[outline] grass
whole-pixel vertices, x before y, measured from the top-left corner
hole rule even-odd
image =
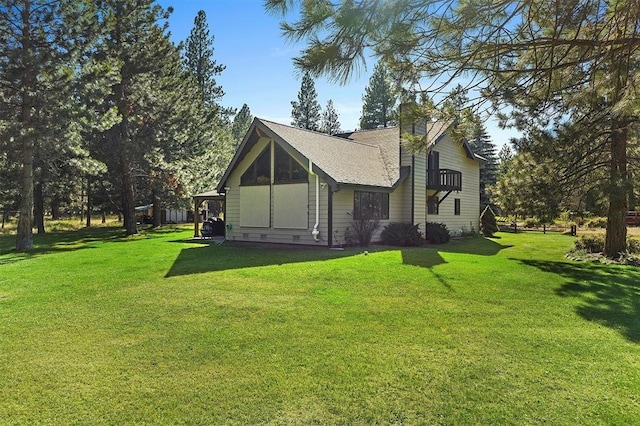
[[[104,228],[36,236],[36,249],[29,255],[12,253],[10,236],[0,236],[0,423],[109,424],[310,424],[389,424],[636,424],[640,416],[640,270],[630,267],[584,264],[567,261],[563,256],[574,240],[566,235],[502,234],[496,239],[474,238],[436,247],[402,249],[376,248],[365,255],[356,249],[341,251],[273,247],[266,249],[230,243],[219,246],[190,242],[187,228],[172,228],[127,238],[117,228]]]

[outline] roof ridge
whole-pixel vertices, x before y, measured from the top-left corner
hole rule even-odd
[[[321,136],[338,140],[343,141],[347,141],[356,144],[370,147],[377,148],[377,145],[370,144],[355,140],[350,138],[327,134],[327,133],[302,128],[291,125],[282,124],[271,120],[263,119],[259,117],[255,117],[257,120],[289,128],[298,131],[306,132]],[[354,133],[353,131],[349,133]]]

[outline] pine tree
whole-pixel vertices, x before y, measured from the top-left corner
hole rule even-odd
[[[332,100],[328,100],[327,104],[322,114],[322,119],[321,123],[320,130],[321,131],[330,135],[334,135],[341,132],[341,128],[340,130],[341,125],[339,119],[338,114],[334,107]]]
[[[243,104],[242,108],[240,110],[236,115],[233,120],[232,129],[232,135],[234,142],[236,148],[242,141],[253,120],[253,117],[247,104]]]
[[[498,154],[498,161],[497,178],[498,178],[507,173],[508,167],[514,156],[513,150],[509,146],[508,144],[503,145]]]
[[[361,129],[373,129],[379,126],[385,127],[396,124],[397,116],[395,106],[397,97],[394,93],[390,74],[388,70],[381,61],[374,67],[374,69],[368,85],[365,89],[365,93],[363,97],[363,112],[360,121],[360,125]]]
[[[486,206],[481,214],[480,219],[480,229],[481,233],[485,236],[491,237],[499,230],[497,225],[497,221],[494,213],[490,206]]]
[[[129,235],[138,233],[135,214],[136,194],[136,186],[135,177],[146,148],[140,139],[136,137],[135,126],[150,117],[145,117],[144,112],[148,108],[143,104],[144,98],[139,94],[143,86],[151,87],[164,66],[164,58],[168,56],[174,48],[168,40],[165,27],[159,26],[158,21],[168,18],[168,14],[151,0],[103,0],[99,12],[103,29],[103,41],[95,55],[111,61],[116,66],[117,80],[111,87],[108,95],[105,100],[107,104],[116,105],[118,122],[105,132],[104,137],[110,162],[109,167],[118,171],[125,231]]]
[[[319,124],[321,116],[321,108],[317,100],[317,95],[314,82],[309,72],[305,72],[302,81],[300,90],[298,94],[298,101],[292,101],[292,125],[305,129],[317,131],[319,128]]]
[[[498,170],[498,159],[496,153],[496,147],[487,132],[485,125],[480,119],[474,123],[473,136],[468,142],[474,153],[484,158],[487,162],[482,162],[480,166],[480,197],[481,209],[483,209],[491,203],[490,197],[487,188],[496,183]]]
[[[0,33],[2,37],[0,48],[0,117],[6,118],[4,125],[0,126],[0,138],[9,139],[9,149],[18,152],[21,169],[19,180],[19,217],[16,240],[16,250],[30,250],[33,246],[32,226],[34,221],[34,175],[37,171],[36,152],[37,147],[44,147],[53,140],[64,143],[71,123],[63,118],[76,107],[69,96],[69,83],[78,64],[72,61],[91,38],[90,24],[91,2],[64,0],[54,2],[42,0],[26,0],[20,1],[0,0]]]
[[[215,37],[210,34],[205,11],[200,10],[194,20],[194,26],[185,42],[184,60],[186,68],[190,71],[196,80],[201,92],[202,99],[205,104],[215,109],[220,109],[218,102],[224,96],[224,92],[221,86],[216,83],[215,76],[219,75],[225,70],[226,66],[218,63],[213,59],[214,51],[213,45]]]

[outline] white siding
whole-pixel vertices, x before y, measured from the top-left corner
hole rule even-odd
[[[427,221],[444,223],[453,235],[459,234],[464,231],[479,231],[479,196],[480,192],[479,185],[479,163],[468,157],[463,145],[455,142],[447,135],[432,149],[440,153],[440,169],[449,169],[462,171],[462,191],[458,192],[454,191],[439,205],[438,215],[430,215]],[[456,198],[460,199],[461,206],[460,215],[454,215],[454,202]],[[439,197],[443,198],[446,192],[440,192]]]
[[[414,199],[414,203],[413,224],[419,224],[421,232],[424,232],[427,220],[426,213],[426,196],[427,160],[427,155],[423,152],[415,154],[415,160],[414,162],[415,166],[413,170],[415,186]]]
[[[333,219],[334,245],[342,244],[346,244],[345,237],[345,232],[349,231],[353,236],[353,219],[352,215],[354,207],[354,190],[350,189],[343,189],[333,193]],[[404,206],[403,204],[404,192],[402,184],[398,189],[389,194],[389,220],[380,220],[380,225],[375,233],[371,242],[380,242],[382,230],[391,222],[404,222]]]

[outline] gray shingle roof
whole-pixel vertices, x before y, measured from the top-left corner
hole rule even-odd
[[[278,143],[295,151],[303,157],[313,162],[315,171],[325,175],[338,184],[365,186],[391,190],[407,176],[407,170],[400,170],[400,129],[396,127],[369,130],[346,133],[335,136],[281,124],[255,117],[250,129],[219,184],[218,191],[222,190],[229,175],[253,143],[262,135],[272,138]],[[449,127],[447,123],[436,123],[428,129],[428,139],[432,144],[436,143]]]
[[[350,139],[307,130],[258,119],[261,123],[306,158],[311,160],[315,165],[338,183],[371,186],[385,188],[391,188],[399,178],[399,138],[398,129],[384,129],[380,132],[373,131],[369,138]],[[390,158],[392,150],[395,150],[395,161]]]

